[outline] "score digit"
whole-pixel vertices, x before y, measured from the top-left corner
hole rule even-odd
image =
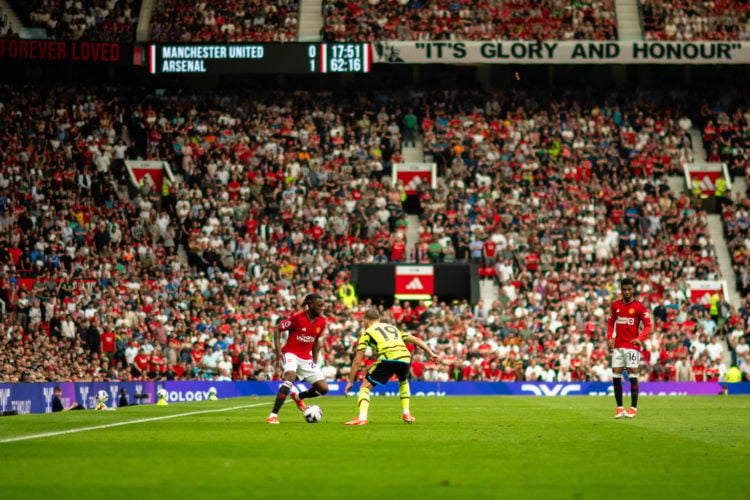
[[[316,46],[314,45],[309,45],[308,48],[308,55],[310,59],[309,62],[310,66],[310,70],[311,72],[315,72],[316,57]]]

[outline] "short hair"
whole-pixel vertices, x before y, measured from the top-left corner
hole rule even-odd
[[[629,285],[634,286],[635,286],[634,281],[632,278],[625,278],[621,280],[621,287]]]
[[[55,386],[54,389],[55,392],[59,391],[61,392],[62,390],[60,386]]]
[[[379,313],[376,309],[373,308],[369,309],[365,312],[364,317],[366,320],[371,321],[377,320],[381,317]]]
[[[323,300],[322,296],[316,293],[311,293],[306,296],[303,301],[303,305],[309,305],[313,301],[318,299]]]

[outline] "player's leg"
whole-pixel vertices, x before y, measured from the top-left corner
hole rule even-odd
[[[624,417],[625,411],[623,405],[623,398],[622,375],[623,371],[622,367],[617,369],[613,369],[613,384],[614,394],[616,402],[616,413],[615,418],[618,419]]]
[[[272,411],[267,420],[268,423],[278,424],[278,414],[288,395],[292,388],[297,375],[297,364],[294,356],[287,354],[284,357],[284,364],[282,368],[284,381],[280,386],[278,391],[276,397]]]
[[[296,397],[301,400],[325,395],[329,390],[328,386],[325,380],[321,379],[313,383],[311,388],[305,391],[299,393]]]
[[[292,392],[291,396],[301,411],[305,410],[306,406],[303,400],[308,398],[312,398],[324,395],[328,392],[329,388],[320,369],[314,363],[310,362],[308,366],[300,366],[298,373],[299,377],[311,385],[311,389],[298,393]]]
[[[628,349],[626,352],[626,366],[631,387],[631,405],[626,414],[624,415],[628,418],[634,418],[637,414],[637,407],[639,392],[639,384],[637,376],[637,372],[640,361],[640,352],[634,349]]]
[[[280,386],[278,391],[276,397],[272,411],[267,420],[270,423],[278,423],[277,417],[280,410],[291,390],[293,386],[293,383],[296,377],[296,372],[284,372],[284,381]],[[272,420],[277,420],[274,422],[270,421]]]
[[[384,385],[393,374],[387,362],[379,361],[371,367],[369,372],[361,384],[358,394],[358,400],[359,416],[356,418],[346,423],[346,425],[366,425],[367,419],[370,401],[370,392],[374,385]]]
[[[617,404],[615,419],[620,419],[625,415],[625,411],[623,407],[623,400],[622,377],[625,365],[625,360],[622,348],[615,348],[612,356],[613,378],[613,386],[615,399]]]
[[[634,418],[637,413],[637,407],[639,392],[639,384],[638,380],[637,375],[629,376],[631,387],[631,405],[627,413],[626,412],[626,417],[630,418]]]
[[[409,373],[409,363],[399,363],[404,366],[398,367],[397,375],[399,382],[399,395],[401,403],[402,413],[402,417],[405,422],[410,423],[414,422],[415,418],[410,414],[410,396]]]
[[[370,392],[374,385],[369,380],[365,379],[361,384],[359,389],[357,401],[359,412],[358,417],[345,423],[345,425],[366,425],[367,423],[368,412],[370,401]]]
[[[364,380],[361,385],[358,394],[358,400],[357,400],[359,412],[359,417],[360,421],[367,421],[369,407],[370,401],[370,393],[373,385],[369,380]]]

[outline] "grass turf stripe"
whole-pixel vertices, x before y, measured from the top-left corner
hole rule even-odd
[[[194,415],[219,412],[223,412],[241,409],[256,407],[269,404],[264,402],[247,405],[237,406],[226,408],[196,411],[170,415],[133,420],[79,428],[69,429],[61,431],[48,432],[44,433],[0,439],[0,444],[44,438],[89,431],[109,428],[127,425],[163,420]]]

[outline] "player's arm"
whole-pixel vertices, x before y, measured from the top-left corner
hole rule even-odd
[[[289,329],[291,325],[291,319],[287,319],[279,323],[274,334],[274,342],[275,360],[276,368],[279,372],[281,369],[281,345],[280,341],[281,333]]]
[[[438,362],[438,357],[430,348],[424,341],[419,338],[412,335],[408,335],[405,337],[405,341],[413,344],[417,346],[423,350],[427,354],[431,361]]]
[[[315,338],[312,349],[312,359],[313,363],[316,363],[319,358],[318,358],[320,350],[320,341],[321,337],[319,336]]]
[[[613,339],[614,332],[614,328],[616,317],[615,319],[615,314],[614,303],[610,307],[610,313],[608,317],[607,326],[607,344],[610,349],[614,348],[614,337]]]
[[[345,395],[348,396],[349,391],[350,391],[359,371],[364,355],[364,349],[360,349],[358,348],[355,354],[354,360],[353,360],[349,375],[349,379],[345,388]]]
[[[80,405],[76,402],[73,403],[73,404],[66,408],[62,408],[64,409],[60,410],[64,412],[80,408]]]
[[[647,338],[651,331],[651,315],[648,309],[643,305],[640,315],[640,320],[643,325],[643,329],[638,337],[632,341],[633,345],[639,348]]]

